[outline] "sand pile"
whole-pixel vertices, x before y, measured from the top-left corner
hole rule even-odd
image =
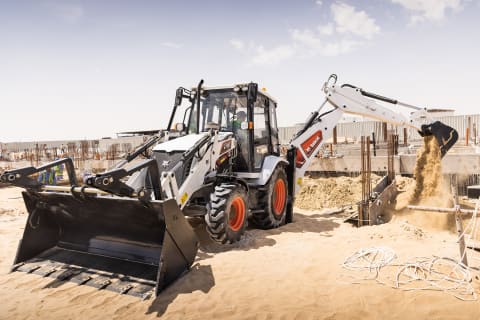
[[[410,190],[415,187],[415,185],[416,181],[413,178],[397,175],[395,178],[397,190],[400,192],[404,192],[408,190]]]
[[[312,209],[337,208],[352,205],[361,200],[361,193],[362,189],[361,182],[361,176],[353,178],[349,177],[314,178],[305,177],[303,185],[296,197],[295,202],[295,206],[302,209]],[[373,186],[382,178],[372,173],[372,184]]]

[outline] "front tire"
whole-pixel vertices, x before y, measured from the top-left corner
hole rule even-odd
[[[258,227],[262,229],[267,229],[276,228],[284,224],[285,224],[287,208],[288,192],[288,185],[287,178],[284,167],[280,166],[275,169],[275,170],[271,177],[267,187],[266,193],[260,204],[264,206],[265,210],[254,210],[252,216],[252,222]]]
[[[215,241],[223,244],[228,243],[234,243],[239,241],[244,233],[247,225],[248,207],[247,197],[245,189],[240,185],[229,183],[225,183],[216,186],[214,191],[210,196],[210,201],[207,205],[207,213],[205,217],[208,232],[211,238]]]

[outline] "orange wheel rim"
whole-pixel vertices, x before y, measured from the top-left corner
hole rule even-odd
[[[278,179],[275,184],[274,186],[273,205],[274,212],[276,215],[280,215],[283,213],[285,205],[286,195],[286,187],[285,183],[283,179]]]
[[[229,225],[231,230],[236,231],[240,230],[243,225],[245,217],[245,204],[244,200],[240,197],[235,197],[232,201],[230,210],[229,221]]]

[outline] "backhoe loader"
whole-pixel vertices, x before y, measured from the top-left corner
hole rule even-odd
[[[202,81],[193,89],[178,88],[172,113],[166,130],[145,143],[111,169],[99,174],[88,176],[82,184],[76,182],[72,159],[65,158],[37,168],[30,167],[3,172],[0,181],[25,188],[23,196],[28,213],[27,224],[11,270],[32,273],[138,296],[158,295],[165,287],[190,269],[197,253],[198,241],[188,221],[189,217],[203,217],[208,232],[213,240],[222,243],[233,243],[241,240],[248,222],[261,229],[275,228],[293,221],[293,203],[306,170],[323,144],[332,134],[343,113],[357,114],[400,126],[414,127],[422,135],[434,135],[444,156],[458,138],[457,132],[443,123],[429,120],[427,110],[378,95],[348,84],[337,85],[337,77],[333,74],[323,85],[324,102],[308,118],[290,142],[286,157],[281,157],[276,115],[277,101],[253,83],[238,84],[224,87],[205,87]],[[44,185],[34,178],[36,174],[59,164],[66,165],[70,183],[69,187]],[[386,108],[380,102],[415,109],[410,118]],[[150,149],[152,153],[147,157],[139,157]]]

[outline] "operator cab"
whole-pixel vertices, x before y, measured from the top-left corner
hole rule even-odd
[[[182,134],[195,134],[212,130],[218,130],[219,134],[233,132],[238,144],[238,155],[233,167],[233,171],[242,172],[258,172],[261,168],[266,155],[279,155],[279,144],[276,113],[277,102],[263,91],[258,91],[256,83],[240,84],[229,87],[200,87],[200,98],[197,93],[198,89],[189,90],[178,88],[173,113],[168,127],[169,131],[176,128],[181,129]],[[188,98],[190,105],[176,115],[183,98]],[[173,119],[178,119],[180,124],[173,125]]]

